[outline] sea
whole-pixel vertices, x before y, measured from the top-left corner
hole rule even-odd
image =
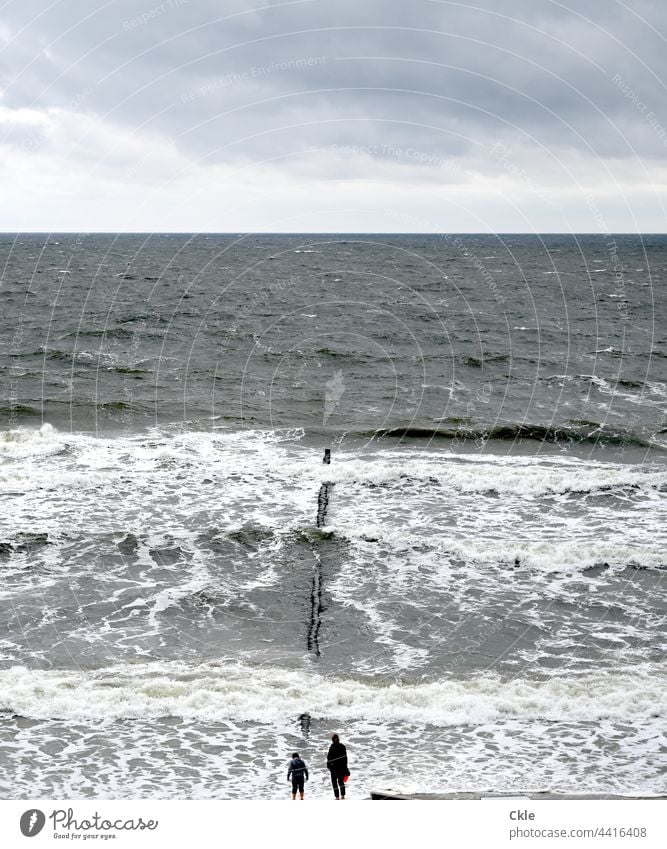
[[[295,750],[309,763],[308,799],[333,797],[325,762],[331,734],[336,731],[348,748],[351,799],[381,788],[420,792],[553,790],[563,792],[654,794],[667,792],[665,613],[667,489],[667,237],[658,235],[108,234],[21,234],[0,234],[0,492],[0,796],[7,798],[289,799],[286,765]]]

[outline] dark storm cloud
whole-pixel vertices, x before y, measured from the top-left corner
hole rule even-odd
[[[490,167],[488,149],[495,142],[532,151],[547,161],[571,150],[593,157],[666,157],[667,143],[659,129],[667,123],[665,77],[665,10],[655,3],[602,0],[565,4],[542,0],[467,3],[391,0],[307,0],[303,2],[255,4],[184,0],[82,4],[73,1],[51,4],[21,0],[4,7],[4,25],[12,37],[1,52],[4,107],[59,108],[96,114],[118,124],[160,132],[189,157],[204,162],[231,162],[272,158],[295,166],[304,150],[332,151],[363,146],[370,158],[382,158],[389,149],[404,151],[392,159],[408,160],[407,150],[439,157],[479,159],[479,168]]]

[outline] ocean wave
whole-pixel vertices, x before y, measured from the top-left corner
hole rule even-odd
[[[66,334],[66,338],[77,338],[81,337],[104,338],[131,339],[136,338],[136,331],[121,327],[107,327],[103,329],[81,329],[71,333]],[[142,335],[146,332],[142,329]]]
[[[432,440],[485,441],[490,440],[511,442],[526,439],[549,443],[586,443],[602,445],[636,447],[655,447],[653,443],[641,435],[628,431],[614,430],[601,426],[554,426],[523,424],[509,424],[483,428],[467,428],[461,427],[454,429],[409,426],[387,428],[361,432],[357,435],[363,438],[394,438],[418,440]]]
[[[28,418],[37,416],[41,416],[41,411],[35,408],[25,404],[12,404],[14,405],[2,406],[0,408],[0,416],[10,416],[16,418]]]
[[[290,524],[274,527],[246,522],[228,527],[161,535],[118,530],[91,535],[87,533],[85,538],[101,547],[113,545],[121,555],[133,558],[145,551],[157,566],[189,563],[194,553],[218,549],[222,546],[233,546],[250,554],[274,545],[272,557],[292,558],[301,550],[314,551],[321,545],[330,551],[338,550],[339,556],[352,557],[357,547],[370,543],[410,556],[410,552],[424,552],[424,537],[366,520],[360,515],[354,525],[332,519],[330,524],[322,528],[311,525]],[[434,534],[429,548],[439,563],[449,562],[506,571],[509,577],[515,571],[554,574],[582,574],[593,571],[619,573],[629,570],[667,571],[667,557],[663,547],[601,540],[520,540],[467,538]],[[81,534],[74,530],[63,529],[47,533],[20,530],[3,534],[0,555],[5,558],[51,546],[56,555],[60,546],[82,540]]]
[[[114,372],[120,374],[138,377],[139,376],[151,373],[147,370],[134,367],[124,366],[107,366],[105,370]]]
[[[44,423],[39,429],[15,428],[8,430],[0,431],[0,456],[4,455],[4,459],[13,461],[36,460],[41,457],[55,456],[61,453],[69,453],[69,448],[67,444],[60,436],[59,432],[50,423]]]
[[[420,455],[411,457],[397,456],[392,452],[382,452],[370,460],[364,457],[356,458],[351,454],[340,455],[322,476],[335,483],[355,483],[372,488],[378,487],[392,489],[417,485],[451,489],[457,492],[532,497],[573,494],[578,495],[625,496],[642,491],[663,491],[667,489],[667,469],[580,461],[574,462],[526,459],[521,457],[483,458],[471,458],[464,456]]]
[[[471,368],[480,369],[487,365],[495,363],[502,363],[510,361],[510,354],[490,354],[488,355],[480,355],[479,357],[460,355],[455,358],[458,363]]]
[[[41,533],[19,532],[13,538],[13,543],[2,543],[3,553],[7,554],[13,551],[22,553],[35,550],[41,548],[50,544],[48,533]]]
[[[623,378],[615,378],[608,380],[597,375],[589,374],[577,374],[573,375],[555,374],[541,379],[549,385],[582,384],[590,389],[594,389],[602,394],[624,399],[630,403],[637,404],[656,403],[649,400],[650,396],[655,396],[656,400],[667,398],[667,383],[658,381]]]
[[[80,366],[88,364],[95,369],[103,367],[108,371],[130,375],[141,375],[151,373],[146,369],[142,368],[137,364],[124,362],[112,354],[100,350],[93,352],[82,350],[66,350],[44,347],[38,350],[21,356],[28,357],[38,356],[53,360],[75,363]],[[38,377],[42,373],[35,373]]]
[[[208,721],[234,720],[267,723],[308,713],[312,718],[342,722],[351,720],[396,721],[439,726],[472,725],[508,719],[556,721],[638,720],[664,716],[667,712],[667,676],[664,666],[647,664],[627,669],[555,677],[505,679],[493,674],[471,675],[463,680],[451,678],[415,683],[396,683],[326,676],[310,671],[272,667],[255,667],[240,663],[206,663],[193,668],[178,662],[122,665],[96,670],[33,670],[18,666],[0,671],[0,710],[32,719],[92,720],[176,717]]]
[[[554,574],[570,574],[583,573],[599,569],[623,572],[627,569],[650,570],[667,570],[667,555],[663,547],[658,545],[652,548],[611,542],[582,540],[574,542],[554,540],[536,541],[519,540],[512,542],[505,540],[452,540],[442,540],[438,547],[439,554],[461,562],[492,566],[504,566],[510,569],[517,569]]]
[[[332,465],[322,465],[320,451],[296,444],[303,438],[303,430],[265,432],[228,430],[169,432],[157,428],[131,436],[102,437],[59,431],[46,422],[39,428],[20,427],[0,432],[0,457],[22,464],[20,469],[5,468],[6,481],[16,476],[27,487],[32,479],[56,487],[61,479],[70,479],[73,473],[95,475],[101,468],[106,476],[131,474],[140,483],[149,473],[180,469],[197,489],[225,480],[229,474],[245,489],[252,486],[258,499],[284,487],[306,491],[315,490],[324,481],[350,486],[412,490],[415,486],[465,494],[514,495],[525,498],[565,495],[632,498],[641,494],[667,491],[667,469],[657,464],[624,464],[564,457],[530,457],[506,455],[451,454],[425,445],[420,451],[399,447],[354,451],[349,448],[334,450]],[[126,401],[94,404],[101,411],[130,409]],[[67,455],[67,467],[57,461],[58,454]],[[56,457],[49,465],[40,465],[40,458]],[[35,461],[29,467],[23,462],[28,459]]]

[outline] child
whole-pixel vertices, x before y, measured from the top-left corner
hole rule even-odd
[[[305,763],[299,756],[298,752],[294,752],[288,767],[287,779],[292,781],[292,800],[295,800],[297,791],[299,791],[301,800],[304,800],[304,780],[309,780],[308,769]]]

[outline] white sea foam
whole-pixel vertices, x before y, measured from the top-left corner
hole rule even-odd
[[[482,723],[505,719],[580,721],[609,719],[634,721],[664,715],[667,711],[667,671],[664,666],[645,664],[630,668],[542,680],[523,678],[504,680],[492,674],[414,684],[379,684],[345,678],[329,678],[314,672],[293,669],[210,663],[194,668],[178,662],[117,666],[94,671],[37,671],[18,666],[0,671],[0,709],[30,718],[74,720],[175,717],[212,721],[231,719],[270,723],[308,712],[312,718],[335,720],[401,721],[442,726]]]
[[[4,459],[8,478],[16,475],[11,462],[34,461],[24,470],[23,479],[33,477],[38,485],[53,484],[77,474],[132,474],[138,477],[168,469],[196,474],[210,471],[254,476],[255,482],[264,481],[274,487],[282,481],[312,488],[324,481],[403,485],[406,480],[433,482],[460,492],[495,492],[521,495],[527,497],[570,492],[589,492],[627,487],[654,488],[667,487],[667,467],[651,465],[630,465],[563,458],[551,458],[507,456],[452,455],[442,451],[412,452],[388,449],[358,454],[348,450],[337,451],[332,465],[324,467],[318,452],[288,444],[302,436],[302,432],[221,431],[168,434],[156,430],[140,436],[107,438],[59,432],[45,423],[39,430],[20,429],[3,432],[0,438],[0,455]],[[62,454],[63,458],[45,466],[39,462],[43,457]]]
[[[604,562],[619,569],[631,564],[652,568],[665,567],[661,525],[665,521],[667,469],[659,464],[632,465],[559,457],[453,455],[443,451],[376,449],[359,454],[343,448],[335,452],[333,464],[323,467],[319,453],[299,444],[300,431],[270,433],[246,431],[168,432],[159,429],[131,437],[104,438],[59,432],[46,424],[39,430],[6,431],[0,441],[0,491],[11,492],[10,524],[3,536],[8,540],[21,533],[48,533],[52,543],[73,533],[91,539],[105,533],[166,534],[197,547],[193,537],[209,526],[227,534],[248,526],[285,535],[314,523],[318,489],[324,479],[335,483],[327,520],[330,528],[356,544],[376,539],[405,553],[426,541],[441,555],[485,564],[519,560],[525,569],[579,571]],[[176,596],[168,593],[158,602],[156,610],[175,602]],[[607,494],[615,495],[615,507],[611,511]],[[623,520],[628,510],[632,521]],[[542,499],[550,499],[547,510]]]
[[[324,762],[333,723],[313,721],[305,734],[294,717],[272,724],[226,721],[207,723],[175,719],[160,721],[151,718],[126,721],[45,721],[26,724],[20,720],[6,719],[7,730],[14,738],[2,764],[4,775],[11,774],[11,788],[14,798],[62,798],[287,799],[291,790],[284,776],[290,753],[297,748],[310,767],[307,799],[332,799],[331,786]],[[349,798],[368,798],[370,790],[397,786],[415,792],[437,792],[496,790],[508,795],[520,788],[647,795],[665,793],[662,720],[653,719],[628,723],[609,720],[557,724],[541,721],[504,719],[497,722],[463,727],[412,726],[403,722],[374,724],[361,720],[334,726],[345,735],[352,776],[347,788]]]
[[[627,487],[655,488],[667,485],[667,468],[656,469],[590,461],[558,461],[519,457],[475,458],[437,455],[412,457],[384,452],[367,459],[344,455],[336,457],[336,464],[320,476],[334,482],[356,481],[366,483],[382,484],[394,482],[399,484],[406,479],[437,482],[460,492],[486,492],[511,493],[530,497],[570,492],[590,492]]]
[[[431,534],[432,546],[439,560],[444,558],[482,565],[517,565],[525,569],[551,572],[580,573],[597,566],[607,566],[612,571],[622,571],[629,566],[645,569],[667,569],[667,554],[663,545],[657,542],[653,545],[639,546],[601,540],[539,540],[484,538],[475,533],[467,537],[437,536]],[[387,530],[381,524],[368,524],[352,526],[332,524],[331,528],[351,537],[371,544],[381,542],[401,553],[419,547],[420,538],[403,530]]]

